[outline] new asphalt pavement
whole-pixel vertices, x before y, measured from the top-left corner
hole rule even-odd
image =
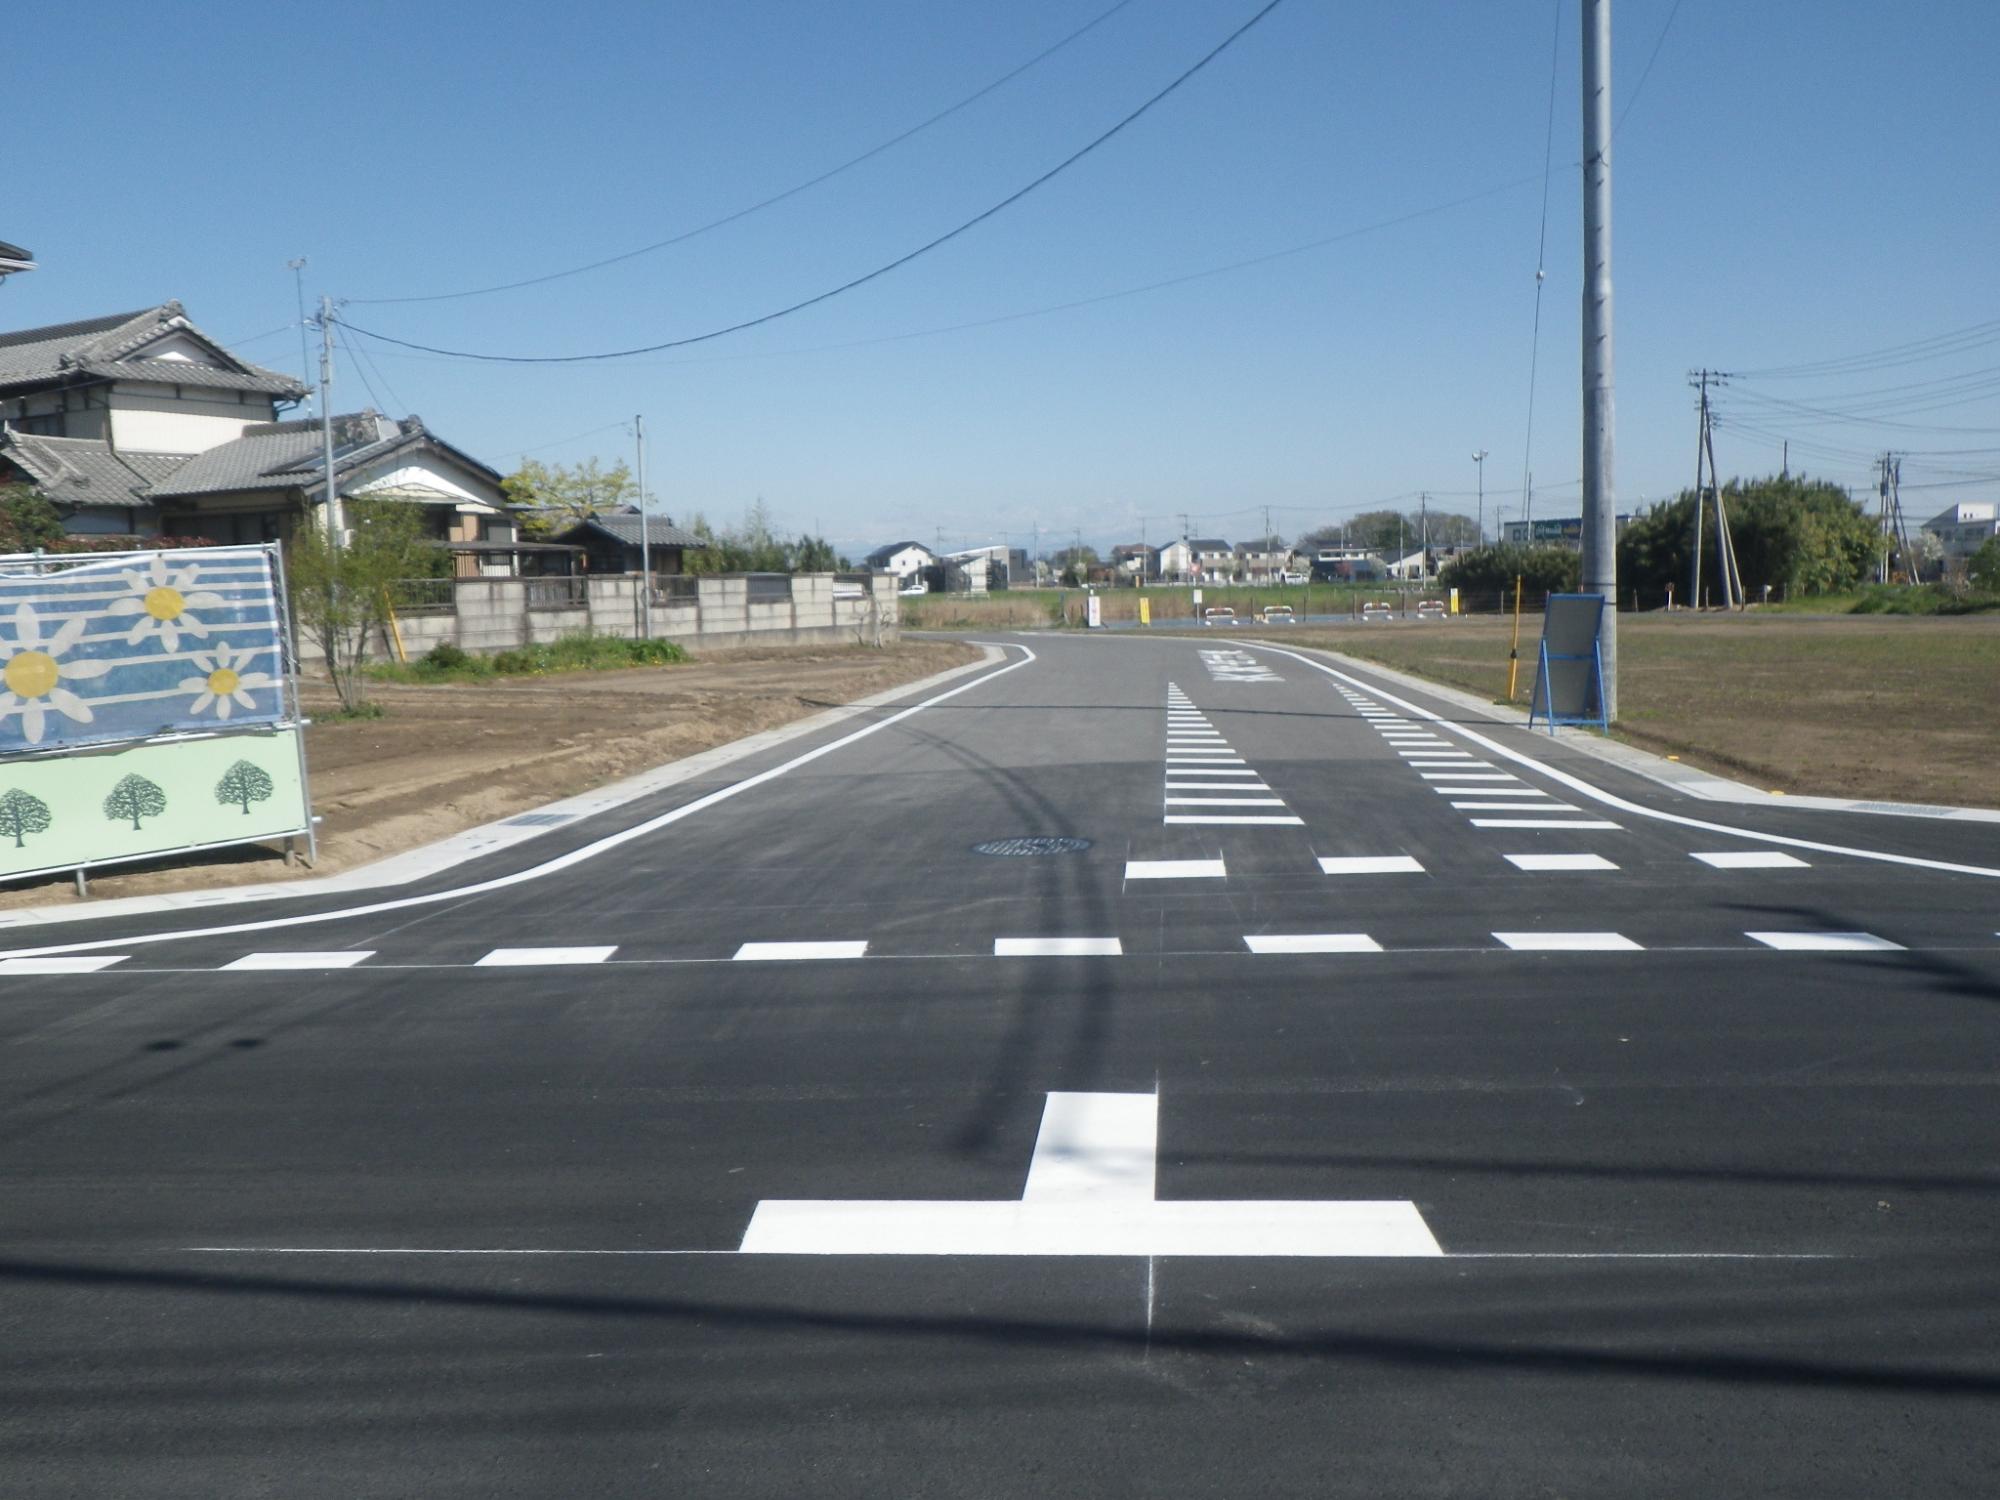
[[[992,665],[614,811],[394,889],[8,930],[0,972],[0,1495],[15,1496],[1990,1495],[2000,1458],[2000,824],[1697,802],[1552,741],[1316,656],[1227,639],[1043,635],[1002,640]]]

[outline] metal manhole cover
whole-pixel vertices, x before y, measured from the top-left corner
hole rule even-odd
[[[1091,847],[1092,841],[1084,838],[1053,836],[1029,836],[986,841],[972,846],[972,852],[982,855],[1009,857],[1023,857],[1065,854],[1081,852]]]
[[[504,826],[530,827],[542,827],[551,826],[572,820],[575,814],[551,813],[529,813],[505,820]]]

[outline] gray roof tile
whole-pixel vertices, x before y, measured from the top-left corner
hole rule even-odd
[[[37,384],[76,375],[247,390],[293,399],[304,396],[306,388],[294,379],[234,358],[188,320],[179,302],[169,301],[154,308],[0,334],[0,388]],[[183,361],[154,361],[126,358],[167,331],[185,332],[211,346],[225,363],[212,365]]]
[[[50,437],[8,431],[0,442],[0,453],[33,476],[38,487],[59,507],[128,507],[149,505],[148,486],[166,478],[188,461],[184,455],[149,453],[118,453],[99,440]]]

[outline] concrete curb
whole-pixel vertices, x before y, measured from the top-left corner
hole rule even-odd
[[[115,898],[73,905],[26,907],[0,913],[0,931],[118,917],[219,908],[267,900],[343,894],[400,886],[448,870],[476,857],[511,848],[588,817],[604,813],[768,750],[838,725],[858,715],[995,665],[1006,656],[1000,649],[984,642],[965,642],[981,647],[983,658],[690,756],[587,792],[532,808],[336,875],[183,892]]]
[[[1776,793],[1695,768],[1582,729],[1559,728],[1550,739],[1691,798],[1710,802],[1922,818],[1936,820],[2000,824],[2000,811],[1980,809]],[[1486,719],[1524,729],[1528,728],[1528,712],[1480,699],[1475,695],[1379,664],[1322,647],[1290,645],[1286,648],[1307,651],[1327,658],[1354,672],[1375,674],[1411,691],[1425,694]],[[1258,636],[1256,643],[1277,645]]]

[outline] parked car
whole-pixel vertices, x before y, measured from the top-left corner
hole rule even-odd
[[[1234,626],[1237,622],[1233,608],[1225,606],[1215,606],[1205,609],[1203,620],[1204,626]]]
[[[1262,612],[1262,622],[1268,625],[1296,623],[1296,615],[1289,605],[1267,605]]]
[[[1284,571],[1279,576],[1280,582],[1285,585],[1294,586],[1302,586],[1308,583],[1310,574],[1300,571]]]

